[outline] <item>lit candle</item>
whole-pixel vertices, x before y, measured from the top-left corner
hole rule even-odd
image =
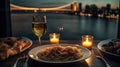
[[[91,48],[92,46],[92,42],[90,40],[89,42],[87,38],[86,41],[84,41],[82,45],[87,48]]]
[[[82,46],[86,48],[91,49],[92,47],[93,40],[93,36],[88,35],[84,35],[83,37],[82,35]]]
[[[53,44],[59,44],[59,34],[53,33],[54,34],[50,34],[50,43]]]

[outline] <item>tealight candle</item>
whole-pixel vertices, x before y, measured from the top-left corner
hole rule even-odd
[[[83,35],[82,38],[82,46],[89,49],[92,49],[93,40],[93,36],[89,35]]]
[[[54,33],[53,33],[49,35],[50,37],[50,43],[53,44],[59,44],[59,38],[60,34]]]

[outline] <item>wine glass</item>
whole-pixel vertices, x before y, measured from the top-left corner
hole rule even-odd
[[[33,16],[32,26],[32,30],[35,35],[39,37],[38,38],[39,44],[41,44],[41,37],[44,36],[42,35],[46,33],[47,25],[46,16],[44,15],[37,15]]]

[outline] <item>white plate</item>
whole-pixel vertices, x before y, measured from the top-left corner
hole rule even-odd
[[[113,40],[111,39],[108,40],[104,40],[99,42],[97,46],[99,50],[103,52],[108,54],[109,55],[116,57],[120,57],[120,55],[115,54],[113,53],[102,50],[103,43],[104,45],[110,42],[111,41]]]
[[[83,47],[76,44],[61,44],[59,45],[66,46],[73,46],[79,48],[77,49],[81,49],[84,54],[83,53],[83,57],[77,60],[71,61],[60,62],[56,62],[48,61],[40,60],[37,55],[39,51],[47,47],[51,47],[56,45],[47,44],[49,45],[45,45],[36,47],[29,51],[28,55],[31,56],[29,57],[36,61],[40,62],[51,63],[70,63],[75,62],[86,59],[87,58],[91,55],[91,53],[88,49],[84,48]]]
[[[28,46],[23,49],[22,48],[22,52],[31,47],[33,42],[32,41],[32,40],[26,37],[22,37],[22,40],[28,42],[30,42],[29,46]]]

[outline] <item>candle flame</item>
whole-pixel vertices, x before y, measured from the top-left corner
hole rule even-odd
[[[86,38],[86,42],[89,42],[89,40],[90,39]]]
[[[56,34],[54,32],[53,34],[53,38],[56,38]]]

